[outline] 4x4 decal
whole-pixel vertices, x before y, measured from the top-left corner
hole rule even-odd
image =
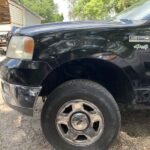
[[[143,45],[139,44],[136,44],[134,47],[135,49],[140,50],[145,50],[145,51],[149,49],[149,45],[147,44]]]

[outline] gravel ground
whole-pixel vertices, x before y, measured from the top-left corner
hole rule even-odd
[[[1,96],[0,97],[0,150],[52,150],[51,146],[48,143],[45,139],[42,133],[40,126],[40,112],[42,105],[39,105],[40,101],[39,99],[39,101],[36,107],[37,107],[37,111],[35,111],[34,116],[35,117],[29,117],[21,115],[17,112],[11,109],[3,103]],[[112,150],[150,150],[150,111],[145,111],[141,112],[137,111],[124,111],[122,114],[123,121],[122,122],[122,130],[118,138],[111,149]]]

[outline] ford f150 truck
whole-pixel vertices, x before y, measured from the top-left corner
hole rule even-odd
[[[105,21],[66,22],[62,23],[54,23],[21,28],[16,30],[11,38],[8,46],[6,59],[2,62],[0,67],[2,94],[5,101],[9,106],[16,110],[28,115],[32,115],[35,104],[39,96],[43,97],[44,101],[44,105],[41,114],[41,125],[45,136],[56,150],[106,150],[111,144],[117,136],[119,132],[121,122],[121,118],[118,104],[127,104],[136,108],[150,108],[150,8],[150,1],[146,0],[138,3],[112,19]]]

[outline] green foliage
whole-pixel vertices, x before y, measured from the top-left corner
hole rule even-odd
[[[125,9],[133,4],[139,0],[67,0],[70,1],[71,7],[71,9],[70,14],[71,18],[80,20],[99,19],[105,18],[113,12],[115,12],[117,13]]]
[[[28,8],[40,15],[40,16],[44,18],[43,23],[51,22],[62,21],[63,21],[63,15],[61,15],[58,13],[57,6],[55,5],[53,0],[19,0],[20,2]]]

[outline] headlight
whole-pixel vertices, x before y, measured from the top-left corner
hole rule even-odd
[[[13,36],[10,41],[8,46],[7,53],[7,57],[19,59],[24,59],[31,60],[33,56],[34,46],[34,42],[33,38],[25,36]]]

